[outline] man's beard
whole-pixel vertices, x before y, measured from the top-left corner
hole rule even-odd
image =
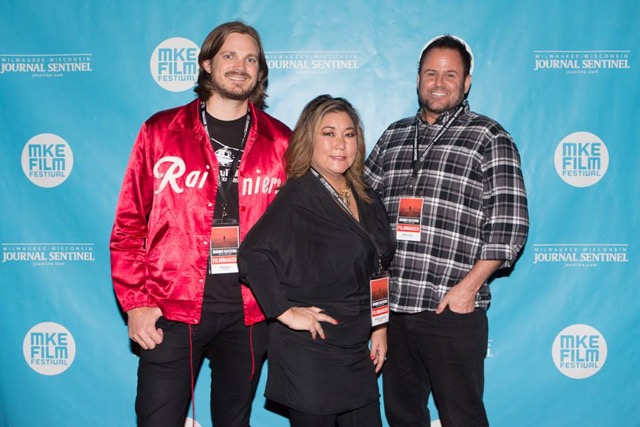
[[[465,97],[464,90],[464,86],[460,86],[460,95],[457,101],[451,104],[448,104],[442,107],[438,108],[430,104],[428,98],[423,98],[420,92],[420,88],[417,88],[417,92],[420,109],[421,111],[425,111],[438,115],[450,110],[455,107],[459,105],[464,101]]]
[[[221,84],[214,78],[211,78],[210,82],[211,82],[212,91],[216,93],[222,97],[227,99],[239,101],[243,101],[251,98],[251,97],[255,92],[257,87],[257,83],[247,89],[239,91],[233,91],[226,88]],[[228,73],[224,75],[226,77],[229,75],[240,75],[246,77],[250,75],[243,73]]]

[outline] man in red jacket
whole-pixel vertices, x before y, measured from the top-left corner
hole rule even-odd
[[[184,106],[157,113],[144,123],[134,145],[124,179],[117,207],[110,245],[113,284],[118,300],[128,319],[129,336],[140,348],[136,410],[139,426],[183,426],[192,396],[194,380],[205,356],[211,360],[211,414],[216,427],[249,425],[250,410],[256,387],[258,373],[266,351],[266,327],[262,313],[249,289],[240,285],[235,260],[239,242],[264,212],[285,179],[283,157],[290,133],[287,126],[263,112],[268,69],[260,38],[255,29],[239,22],[229,22],[216,27],[205,39],[198,58],[200,71],[196,88],[198,99]]]

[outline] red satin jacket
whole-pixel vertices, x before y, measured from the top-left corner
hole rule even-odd
[[[186,105],[157,113],[144,123],[135,142],[125,174],[117,206],[110,244],[112,278],[116,295],[124,312],[139,307],[159,307],[166,319],[197,325],[200,321],[208,257],[211,224],[215,206],[219,175],[217,159],[200,118],[198,99]],[[286,181],[283,158],[291,131],[287,126],[250,104],[252,121],[243,156],[238,169],[240,239],[254,225],[274,198],[278,187]],[[248,287],[241,285],[246,325],[250,325],[265,319]]]

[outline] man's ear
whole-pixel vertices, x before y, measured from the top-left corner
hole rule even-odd
[[[470,73],[465,79],[464,84],[464,91],[465,95],[467,95],[470,89],[472,81],[472,77]]]
[[[210,59],[209,59],[202,62],[202,67],[207,73],[211,74],[211,64],[212,60]]]

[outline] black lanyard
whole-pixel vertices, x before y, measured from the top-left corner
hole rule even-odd
[[[419,120],[416,119],[413,143],[413,156],[412,173],[405,184],[405,189],[403,194],[408,195],[413,195],[415,192],[415,186],[418,177],[418,173],[422,167],[429,151],[444,135],[454,122],[465,109],[466,103],[462,103],[454,113],[450,120],[447,121],[433,139],[429,142],[427,146],[420,156],[419,158],[418,155]]]
[[[310,168],[311,171],[316,178],[322,183],[325,188],[342,209],[350,215],[356,222],[361,229],[365,232],[372,242],[376,250],[377,259],[378,263],[377,267],[378,269],[378,273],[382,273],[382,257],[379,249],[372,235],[364,228],[360,222],[356,220],[355,216],[346,203],[339,195],[332,185],[318,172],[314,168]]]
[[[235,157],[230,168],[225,187],[222,186],[222,172],[219,167],[218,192],[222,200],[222,223],[226,222],[228,217],[227,210],[227,196],[233,182],[235,175],[243,150],[247,138],[250,121],[250,113],[248,110],[246,117],[245,125],[243,135],[238,153]],[[209,131],[206,118],[206,107],[204,102],[200,102],[200,106],[202,123],[212,143],[213,143],[213,138]]]
[[[342,209],[355,219],[353,212],[349,208],[345,201],[341,198],[337,192],[329,182],[320,174],[313,168],[310,168],[311,171],[318,180],[319,180]]]

